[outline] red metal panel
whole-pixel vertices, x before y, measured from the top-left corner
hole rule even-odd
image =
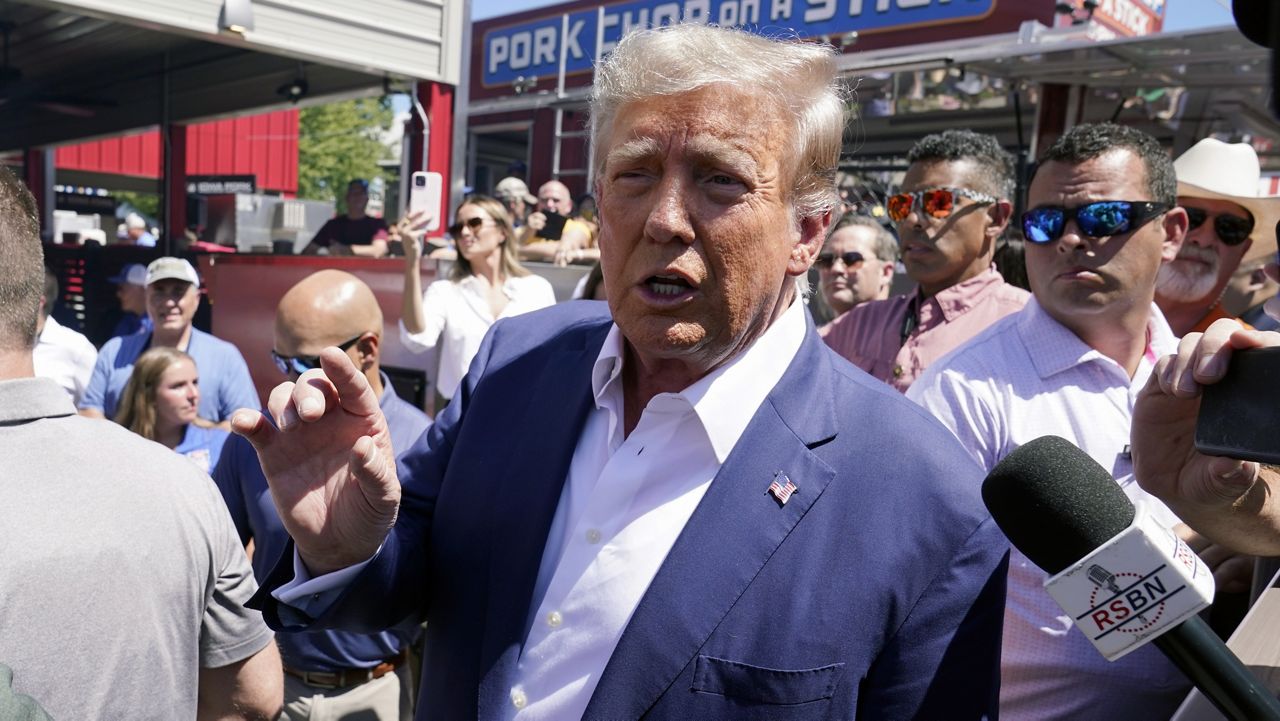
[[[293,195],[297,189],[298,135],[298,111],[291,109],[252,116],[187,125],[187,156],[185,167],[187,174],[255,174],[260,189]],[[150,131],[58,148],[56,158],[57,168],[153,178],[160,178],[163,153],[158,131]]]

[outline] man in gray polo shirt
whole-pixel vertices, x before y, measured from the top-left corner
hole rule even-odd
[[[189,461],[112,423],[78,416],[69,396],[53,381],[34,377],[32,356],[43,281],[43,262],[34,199],[8,169],[0,169],[0,404],[0,550],[0,663],[12,670],[12,691],[31,697],[56,719],[274,718],[282,700],[280,659],[271,635],[258,614],[242,606],[256,589],[250,567],[216,486]]]

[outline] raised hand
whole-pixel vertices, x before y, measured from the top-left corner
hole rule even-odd
[[[1272,553],[1278,546],[1264,534],[1247,533],[1255,526],[1269,523],[1271,499],[1268,483],[1259,483],[1262,471],[1257,463],[1200,454],[1193,443],[1202,386],[1222,379],[1233,350],[1280,344],[1280,334],[1245,330],[1233,320],[1218,320],[1204,334],[1192,333],[1182,339],[1177,353],[1160,360],[1134,405],[1131,441],[1135,478],[1144,489],[1161,499],[1190,526],[1212,540],[1243,552]]]
[[[241,409],[232,416],[232,429],[255,446],[278,513],[308,569],[314,576],[347,567],[372,557],[395,522],[401,493],[389,433],[377,399],[367,380],[340,349],[331,346],[320,353],[321,368],[305,372],[296,383],[284,382],[272,391],[267,407],[276,425],[254,410]]]
[[[422,258],[425,230],[431,219],[431,214],[425,211],[421,211],[401,218],[396,227],[401,236],[406,264],[416,267]]]

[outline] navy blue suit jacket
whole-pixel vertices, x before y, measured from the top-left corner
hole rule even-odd
[[[604,721],[640,719],[970,719],[995,718],[1007,544],[978,499],[982,473],[946,429],[905,398],[836,356],[817,338],[811,323],[797,357],[751,421],[653,579],[604,670],[584,717]],[[429,619],[418,719],[494,719],[505,715],[510,672],[518,660],[543,547],[592,398],[589,375],[610,324],[604,304],[579,301],[497,323],[490,331],[452,404],[399,463],[404,493],[398,521],[379,554],[314,625],[372,632],[415,615]],[[257,598],[272,626],[281,626],[270,592],[293,576],[289,557],[283,558]],[[781,506],[766,490],[780,469],[800,490]]]

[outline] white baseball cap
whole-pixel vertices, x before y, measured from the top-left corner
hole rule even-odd
[[[149,285],[163,279],[175,279],[185,281],[198,286],[199,278],[195,269],[187,260],[174,257],[161,257],[151,262],[146,271],[146,284]]]

